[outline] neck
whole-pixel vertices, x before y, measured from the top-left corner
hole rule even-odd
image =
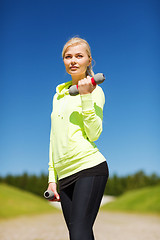
[[[72,85],[77,85],[79,80],[80,80],[86,77],[86,75],[84,74],[80,74],[82,75],[72,75]]]

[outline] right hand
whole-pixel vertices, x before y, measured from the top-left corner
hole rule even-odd
[[[48,190],[54,191],[53,192],[55,197],[54,198],[54,199],[48,201],[56,201],[60,202],[60,197],[57,191],[57,184],[54,182],[50,182],[48,186]]]
[[[91,77],[89,76],[87,76],[87,77],[78,81],[78,90],[80,95],[82,95],[92,93],[92,91],[97,87],[93,85],[91,81]]]

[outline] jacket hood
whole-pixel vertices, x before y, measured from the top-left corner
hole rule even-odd
[[[72,81],[71,81],[64,83],[60,84],[56,87],[56,91],[58,95],[62,97],[62,96],[67,95],[69,94],[68,90],[69,86],[73,85],[72,84]]]

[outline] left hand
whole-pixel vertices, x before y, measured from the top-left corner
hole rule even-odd
[[[91,93],[96,87],[95,85],[94,87],[91,81],[91,77],[89,76],[87,76],[87,77],[83,79],[78,81],[78,86],[79,94],[82,95]]]
[[[48,189],[46,190],[50,190],[54,193],[55,197],[51,200],[48,201],[58,201],[59,202],[60,201],[60,197],[57,191],[57,184],[54,182],[50,182],[48,186]]]

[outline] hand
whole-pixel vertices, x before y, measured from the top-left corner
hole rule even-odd
[[[78,81],[78,86],[79,94],[82,95],[91,93],[91,92],[97,87],[93,85],[91,81],[91,77],[89,76],[87,76],[87,77],[83,79]]]
[[[48,186],[48,190],[54,191],[53,192],[55,197],[54,198],[54,199],[48,201],[56,201],[60,202],[60,197],[57,191],[57,184],[53,182],[50,182]]]

